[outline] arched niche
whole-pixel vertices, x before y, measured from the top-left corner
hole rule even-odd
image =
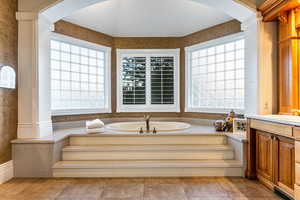
[[[5,65],[5,66],[0,67],[0,88],[15,89],[16,87],[16,74],[14,68],[13,68],[10,66]]]
[[[50,45],[51,33],[54,29],[54,23],[63,18],[78,10],[97,3],[111,0],[76,0],[75,4],[73,0],[19,0],[19,10],[17,17],[19,25],[18,46],[19,50],[18,57],[18,77],[20,77],[18,83],[21,87],[18,88],[19,95],[18,96],[19,111],[18,118],[18,138],[39,138],[53,135],[52,126],[50,102],[50,66]],[[271,68],[274,59],[265,56],[261,56],[261,51],[262,41],[270,41],[267,37],[266,30],[274,28],[269,28],[262,23],[255,10],[241,4],[242,0],[189,0],[198,2],[219,9],[233,18],[242,22],[242,27],[245,33],[245,41],[246,47],[245,51],[247,56],[246,63],[249,69],[246,73],[247,74],[246,83],[247,92],[246,97],[246,106],[248,109],[247,114],[254,114],[263,113],[258,105],[273,105],[267,100],[272,98],[270,91],[267,97],[260,97],[260,93],[266,93],[264,90],[258,91],[258,88],[265,88],[264,85],[272,86],[271,82],[265,83],[260,79],[271,80],[270,78],[259,76],[260,64],[268,62],[272,64],[264,65]],[[269,109],[274,106],[268,106]]]

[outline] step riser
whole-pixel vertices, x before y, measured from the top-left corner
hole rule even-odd
[[[179,152],[63,152],[63,160],[67,161],[74,160],[79,160],[77,161],[84,160],[178,160],[184,160],[193,159],[191,160],[200,159],[233,159],[234,155],[233,151],[202,151],[188,152],[183,151]]]
[[[86,146],[68,146],[63,149],[63,152],[116,152],[118,151],[121,152],[128,152],[133,151],[131,152],[142,151],[194,151],[211,151],[232,150],[234,149],[227,145],[192,145],[188,144],[190,145],[108,145]]]
[[[135,169],[54,169],[53,176],[58,178],[67,177],[84,178],[95,177],[99,178],[104,177],[211,177],[209,176],[218,177],[244,177],[244,168],[137,168],[139,169],[133,168]]]
[[[104,145],[125,145],[123,144],[131,145],[129,144],[135,145],[139,144],[140,145],[146,144],[148,145],[171,144],[169,145],[176,144],[214,144],[218,145],[227,143],[227,139],[226,136],[188,136],[190,135],[178,136],[173,135],[171,136],[165,136],[159,135],[149,136],[121,136],[113,137],[109,136],[97,137],[70,137],[70,145],[73,146]]]

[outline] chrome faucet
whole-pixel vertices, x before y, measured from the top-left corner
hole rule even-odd
[[[146,132],[149,133],[150,131],[150,122],[151,116],[149,115],[144,115],[144,119],[146,124]]]

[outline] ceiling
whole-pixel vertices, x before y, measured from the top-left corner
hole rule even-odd
[[[231,20],[231,17],[216,9],[191,0],[106,0],[106,1],[99,3],[93,5],[77,11],[64,19],[65,20],[84,27],[116,37],[173,37],[182,36],[222,23]]]

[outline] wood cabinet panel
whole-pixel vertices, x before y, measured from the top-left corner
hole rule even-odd
[[[293,113],[293,110],[300,110],[299,98],[300,100],[299,93],[299,36],[298,32],[296,28],[296,24],[298,16],[295,9],[284,13],[280,15],[279,20],[279,60],[278,64],[279,92],[279,114],[289,114]]]
[[[293,130],[293,135],[295,139],[295,140],[299,140],[300,142],[300,128],[298,127],[294,127]]]
[[[295,166],[295,183],[299,185],[300,185],[300,163],[296,163]]]
[[[300,142],[299,141],[295,141],[295,162],[300,164]]]
[[[290,58],[291,58],[291,45],[289,40],[288,40],[281,42],[279,45],[279,97],[279,112],[283,114],[290,113],[292,112],[292,95],[293,97],[292,90],[292,80],[291,82],[292,74],[292,62]]]
[[[294,141],[290,139],[281,137],[278,137],[277,141],[278,147],[278,154],[277,159],[278,169],[277,173],[278,173],[277,185],[278,185],[286,192],[292,195],[293,193],[295,181],[295,150]]]
[[[270,133],[274,133],[285,136],[292,137],[293,135],[293,131],[292,127],[285,125],[274,123],[257,120],[251,120],[250,125],[250,127],[254,129],[259,130],[265,131]]]
[[[271,134],[265,133],[266,132],[257,131],[256,134],[256,168],[258,177],[261,176],[265,179],[271,182],[273,181],[273,150],[272,139]]]

